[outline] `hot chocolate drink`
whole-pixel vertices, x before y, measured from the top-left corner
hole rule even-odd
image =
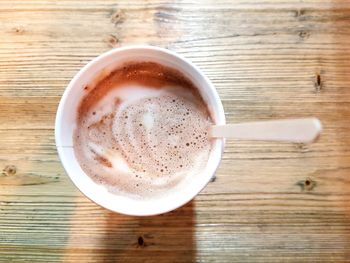
[[[74,151],[81,168],[95,181],[105,186],[113,193],[127,195],[134,198],[151,198],[163,195],[185,182],[187,178],[194,174],[199,174],[203,172],[208,161],[211,147],[211,140],[208,133],[210,127],[213,123],[206,105],[196,87],[182,74],[176,70],[153,62],[129,62],[118,68],[86,89],[86,95],[80,103],[76,129],[74,135]]]

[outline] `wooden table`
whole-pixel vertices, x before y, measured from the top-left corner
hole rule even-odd
[[[105,0],[89,1],[1,0],[0,5],[0,256],[0,261],[55,262],[313,262],[350,262],[350,16],[350,1],[233,1],[210,0],[193,2],[184,0],[168,1]],[[324,125],[324,132],[319,142],[310,146],[264,142],[228,141],[223,159],[215,180],[193,201],[180,209],[160,216],[139,218],[114,214],[97,206],[81,194],[73,185],[63,169],[57,155],[54,139],[54,118],[60,98],[69,81],[83,65],[104,51],[132,43],[146,43],[171,49],[190,59],[204,71],[215,85],[223,101],[228,122],[234,122],[312,116],[320,118]]]

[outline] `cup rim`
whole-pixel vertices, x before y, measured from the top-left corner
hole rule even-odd
[[[88,194],[86,190],[80,185],[76,177],[69,171],[71,170],[66,161],[65,154],[61,140],[61,133],[63,132],[61,128],[64,123],[62,116],[65,109],[64,107],[67,99],[73,89],[77,87],[76,83],[88,70],[100,61],[108,57],[113,56],[121,52],[138,49],[144,50],[146,52],[150,50],[165,53],[178,59],[179,59],[192,68],[205,82],[208,89],[210,89],[211,94],[217,104],[216,110],[219,121],[215,122],[215,124],[225,124],[226,121],[224,111],[221,100],[214,86],[205,74],[194,64],[191,61],[176,53],[167,49],[159,47],[147,45],[131,45],[117,48],[108,51],[94,58],[81,68],[72,79],[66,88],[60,100],[56,115],[55,124],[55,140],[56,146],[60,160],[68,176],[73,183],[79,190],[82,193],[89,199],[98,205],[111,211],[127,215],[136,216],[149,216],[161,214],[174,210],[184,205],[195,198],[206,186],[210,181],[210,179],[201,187],[192,192],[191,197],[184,201],[174,204],[166,209],[160,211],[142,212],[142,213],[133,211],[133,212],[123,210],[123,211],[113,209],[108,205],[98,200],[92,194]],[[221,139],[216,147],[221,149],[220,150],[219,156],[217,156],[212,175],[213,177],[221,161],[225,143],[225,139]],[[89,176],[84,172],[85,176]]]

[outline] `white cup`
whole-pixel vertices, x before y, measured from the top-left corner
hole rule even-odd
[[[193,199],[208,183],[214,175],[221,159],[224,147],[224,139],[215,139],[210,154],[205,170],[202,174],[188,178],[185,184],[175,191],[173,191],[163,197],[145,200],[132,198],[111,193],[105,187],[94,182],[81,168],[75,156],[73,146],[73,133],[76,127],[77,111],[80,101],[87,92],[83,90],[87,85],[96,79],[101,72],[110,71],[122,64],[128,61],[150,61],[174,68],[180,71],[198,87],[200,93],[207,104],[215,124],[220,125],[225,124],[225,117],[223,107],[220,99],[215,89],[209,79],[193,64],[189,61],[175,53],[162,48],[150,46],[128,46],[130,47],[117,48],[103,54],[91,61],[79,71],[71,81],[65,91],[61,99],[57,112],[55,126],[55,135],[56,145],[60,159],[68,175],[79,190],[90,199],[100,206],[115,212],[129,215],[144,216],[160,214],[173,210],[183,205]]]

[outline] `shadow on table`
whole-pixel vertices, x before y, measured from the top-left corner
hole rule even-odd
[[[185,206],[174,211],[163,215],[149,217],[131,218],[135,225],[125,229],[119,229],[110,236],[110,247],[117,247],[124,234],[127,242],[124,250],[114,249],[110,253],[105,255],[105,259],[120,259],[124,262],[136,260],[140,262],[192,262],[195,258],[196,246],[194,232],[195,222],[193,208],[193,201]],[[118,222],[118,215],[114,214],[110,214],[109,219],[108,228],[114,229],[114,222]]]
[[[194,203],[191,202],[186,205],[174,211],[162,215],[147,217],[136,217],[126,216],[111,212],[101,208],[94,209],[90,216],[86,212],[86,206],[84,209],[78,208],[72,217],[71,222],[70,233],[64,253],[64,261],[80,260],[86,262],[191,262],[195,261],[196,251]]]

